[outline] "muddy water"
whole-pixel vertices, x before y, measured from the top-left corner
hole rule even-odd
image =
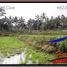
[[[0,60],[0,64],[19,64],[23,61],[25,61],[25,53],[23,51],[21,54],[17,54],[14,56],[9,57],[11,58],[1,58]]]
[[[13,56],[11,56],[8,58],[9,57],[5,57],[1,58],[0,56],[0,64],[21,64],[21,62],[25,62],[26,60],[26,56],[25,51],[20,54],[17,54]],[[24,63],[27,64],[33,64],[32,61],[32,54],[30,54],[29,56],[30,60],[29,58],[28,62]],[[38,64],[39,62],[36,58],[36,63],[34,64]]]

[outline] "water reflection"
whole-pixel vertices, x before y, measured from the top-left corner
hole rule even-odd
[[[23,51],[21,54],[17,54],[14,56],[12,56],[8,58],[0,58],[0,60],[4,60],[2,61],[0,61],[0,64],[19,64],[23,61],[25,60],[25,53]]]
[[[22,62],[26,64],[33,64],[32,59],[33,57],[32,57],[32,54],[29,55],[29,59],[28,60],[26,59],[26,51],[27,49],[24,50],[24,52],[21,53],[21,54],[16,54],[12,56],[9,56],[9,57],[3,57],[4,56],[0,57],[0,64],[21,64]],[[35,60],[37,62],[35,64],[38,64],[39,62],[38,62],[38,59]],[[26,61],[27,61],[27,62]],[[26,63],[25,62],[26,62]]]

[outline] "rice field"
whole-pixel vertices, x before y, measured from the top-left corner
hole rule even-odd
[[[54,39],[59,38],[65,36],[63,35],[50,35],[52,36],[48,35],[20,35],[16,37],[15,36],[9,37],[11,36],[6,36],[8,37],[4,36],[0,37],[0,56],[5,57],[9,57],[16,54],[21,54],[24,50],[25,52],[26,57],[24,63],[22,60],[21,64],[27,64],[29,60],[30,62],[31,60],[32,64],[50,64],[52,63],[48,60],[51,60],[55,58],[56,54],[52,53],[53,54],[49,54],[49,53],[38,50],[34,47],[33,46],[28,44],[27,42],[32,41],[32,43],[43,40],[45,41],[46,40]],[[64,41],[59,43],[62,44],[64,43],[66,46],[67,40]]]
[[[20,53],[21,49],[22,51],[22,46],[25,44],[23,42],[17,39],[15,38],[17,37],[0,37],[0,53],[4,54],[3,55],[3,56],[7,56],[11,54],[12,54],[12,55],[16,53]]]

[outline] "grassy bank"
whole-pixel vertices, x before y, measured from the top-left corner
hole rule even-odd
[[[33,44],[37,45],[36,41],[37,42],[39,42],[43,40],[45,41],[45,40],[49,41],[48,40],[60,38],[65,36],[63,35],[50,35],[52,36],[48,35],[20,35],[18,38],[22,41],[23,41],[29,44],[28,45],[28,47],[29,47],[27,51],[27,59],[30,59],[28,58],[29,54],[32,54],[33,56],[33,58],[31,58],[34,63],[37,62],[34,60],[38,59],[40,64],[49,64],[50,62],[48,60],[54,59],[56,55],[55,53],[49,54],[50,53],[40,51],[33,47],[32,45],[35,45]],[[65,44],[65,47],[67,47],[66,42],[67,44],[67,39],[63,41],[58,43],[61,47],[63,44]],[[31,45],[29,45],[30,44],[31,42]],[[38,43],[38,45],[39,45],[39,44]],[[26,60],[26,62],[27,62],[27,61]],[[67,49],[67,48],[66,48],[66,49]]]

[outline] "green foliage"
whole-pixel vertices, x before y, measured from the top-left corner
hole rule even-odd
[[[64,37],[64,35],[54,35],[56,36],[52,35],[51,36],[49,35],[22,35],[20,38],[20,40],[23,40],[28,43],[28,42],[32,42],[31,45],[35,45],[37,48],[37,46],[40,47],[38,46],[43,44],[42,43],[40,44],[41,41],[46,42],[44,41],[53,40],[59,38]],[[66,40],[62,41],[58,43],[57,42],[57,47],[62,50],[64,50],[64,48],[66,52],[67,50],[67,44],[66,46],[67,42],[67,38]],[[64,44],[65,48],[63,46]]]
[[[48,35],[20,35],[19,38],[20,39],[19,41],[16,37],[12,36],[14,37],[0,37],[0,53],[4,54],[3,55],[3,56],[7,56],[14,55],[17,53],[17,54],[20,53],[25,50],[26,47],[25,55],[26,53],[26,58],[25,62],[20,62],[23,64],[25,64],[29,61],[27,60],[31,60],[30,59],[29,57],[31,53],[32,57],[33,58],[31,58],[33,64],[36,64],[36,60],[38,60],[38,63],[41,64],[45,64],[49,63],[47,64],[51,63],[47,60],[51,60],[55,58],[56,54],[50,53],[52,54],[46,53],[48,52],[43,52],[39,50],[38,51],[35,47],[28,45],[28,43],[23,42],[26,41],[38,42],[42,40],[45,40],[43,41],[47,40],[59,38],[65,36],[63,35],[58,36],[60,35],[50,35],[52,36]],[[67,50],[67,46],[66,43],[67,45],[67,40],[64,40],[64,41],[57,43],[59,44],[59,48],[62,49],[61,47],[62,47],[64,43],[65,46],[65,50]],[[20,42],[20,40],[21,40],[21,41]]]
[[[4,53],[4,57],[5,56],[9,55],[7,54],[12,55],[12,54],[15,55],[16,53],[20,53],[22,49],[22,47],[24,44],[24,43],[14,37],[0,37],[0,51],[3,55]]]
[[[45,52],[40,51],[35,48],[31,46],[27,45],[27,47],[25,47],[29,50],[26,51],[26,58],[25,63],[29,62],[28,61],[28,60],[32,60],[32,64],[36,64],[36,60],[38,60],[38,64],[45,64],[49,62],[50,63],[48,60],[50,60],[54,58],[55,58],[56,55],[54,54],[49,54]],[[32,55],[31,59],[30,56],[30,55]],[[22,64],[24,64],[23,61]]]
[[[59,43],[60,44],[59,49],[61,49],[63,51],[67,52],[67,39]]]

